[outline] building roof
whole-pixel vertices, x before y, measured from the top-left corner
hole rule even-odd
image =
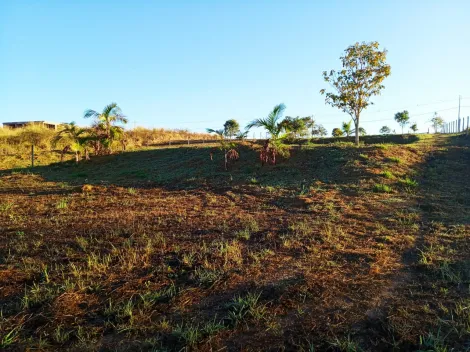
[[[6,122],[1,122],[5,125],[10,125],[23,124],[38,123],[42,123],[54,125],[60,125],[64,123],[53,122],[49,121],[45,121],[41,120],[42,121],[24,121]]]

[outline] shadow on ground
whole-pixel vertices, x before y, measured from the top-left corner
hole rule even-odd
[[[17,172],[29,172],[42,176],[46,181],[65,182],[72,185],[95,184],[145,188],[154,187],[162,187],[170,189],[187,189],[211,187],[228,187],[245,184],[259,184],[263,186],[291,188],[308,187],[310,183],[318,180],[323,182],[340,184],[354,180],[354,168],[348,163],[358,157],[363,150],[370,147],[354,148],[331,145],[291,148],[291,158],[281,161],[276,165],[260,166],[258,146],[242,145],[238,147],[240,159],[230,164],[228,170],[224,170],[223,153],[216,148],[204,146],[180,147],[127,152],[113,155],[93,157],[91,161],[83,161],[77,165],[72,161],[36,167],[34,169],[6,170],[3,175],[13,174]],[[214,153],[211,161],[210,153]]]
[[[396,347],[405,350],[456,350],[468,350],[469,333],[466,325],[470,315],[461,313],[456,307],[468,297],[468,289],[470,282],[470,259],[468,255],[470,248],[470,184],[468,178],[470,174],[470,139],[462,134],[434,140],[438,148],[430,154],[421,169],[419,185],[414,203],[409,204],[409,210],[419,212],[420,218],[414,224],[419,226],[413,245],[401,254],[402,269],[396,272],[388,288],[384,288],[377,305],[371,309],[364,320],[358,324],[362,332],[367,331],[367,336],[357,335],[355,339],[361,341],[372,341],[375,350],[388,350],[388,348],[380,349],[374,344],[380,341],[392,340]]]

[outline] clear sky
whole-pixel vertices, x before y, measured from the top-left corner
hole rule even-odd
[[[46,1],[0,0],[0,121],[43,119],[61,122],[75,121],[80,124],[89,123],[82,118],[85,108],[100,110],[108,103],[116,100],[133,125],[150,127],[185,128],[202,132],[206,127],[220,128],[226,119],[235,118],[243,125],[255,118],[264,117],[278,102],[287,104],[286,115],[297,116],[312,115],[330,131],[350,118],[339,110],[326,105],[318,90],[327,87],[322,78],[322,71],[340,68],[339,58],[346,47],[358,41],[379,41],[387,50],[392,73],[384,83],[386,88],[362,117],[362,126],[370,133],[375,133],[385,124],[399,130],[392,117],[396,111],[407,109],[422,132],[427,130],[433,111],[437,111],[447,120],[456,119],[459,93],[463,97],[461,115],[470,115],[470,27],[468,23],[470,4],[469,0],[341,1],[184,1],[180,0],[166,1]]]

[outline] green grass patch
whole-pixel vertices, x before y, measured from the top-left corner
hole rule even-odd
[[[418,186],[418,182],[415,180],[411,179],[408,177],[406,177],[406,178],[398,180],[401,185],[406,187],[415,188]]]
[[[375,184],[373,188],[373,191],[377,193],[390,193],[392,192],[392,188],[390,186],[383,184]]]
[[[364,161],[365,161],[369,160],[369,156],[365,154],[359,154],[359,158]]]
[[[395,175],[390,171],[386,171],[382,172],[381,176],[387,179],[394,179],[395,177]]]
[[[398,164],[400,164],[402,162],[400,158],[396,157],[390,157],[386,159],[388,162],[392,162]]]

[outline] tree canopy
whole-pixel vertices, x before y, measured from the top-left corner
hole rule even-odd
[[[313,136],[318,136],[322,137],[327,135],[328,133],[326,129],[323,125],[319,124],[320,125],[315,125],[311,131]]]
[[[240,126],[238,122],[234,119],[228,119],[224,124],[224,132],[227,137],[231,138],[236,135],[240,132]]]
[[[118,124],[125,124],[129,121],[123,114],[120,107],[114,102],[106,106],[105,106],[101,113],[91,109],[86,110],[84,114],[84,118],[94,118],[92,129],[95,135],[96,142],[102,146],[106,152],[111,152],[112,142],[121,138],[125,129]]]
[[[338,128],[334,128],[332,131],[332,136],[335,137],[340,137],[344,135],[344,133],[342,129]]]
[[[437,112],[435,112],[430,122],[432,122],[435,133],[437,133],[438,129],[444,125],[444,121],[442,117],[437,114]]]
[[[324,80],[330,84],[334,92],[326,92],[325,88],[319,92],[325,95],[325,102],[328,104],[338,108],[351,116],[355,125],[355,137],[356,145],[359,145],[359,130],[360,116],[363,110],[373,103],[369,100],[374,96],[379,94],[384,87],[383,83],[384,79],[390,75],[391,71],[390,65],[386,63],[387,50],[379,50],[379,42],[360,43],[356,43],[345,50],[345,54],[340,59],[342,63],[342,69],[338,71],[332,70],[330,72],[324,71],[323,74]]]
[[[304,136],[308,133],[308,129],[312,122],[311,117],[298,117],[300,116],[294,117],[287,116],[279,123],[291,136],[295,138],[299,137]]]
[[[381,134],[386,135],[391,133],[391,129],[387,126],[382,126],[380,130],[379,131]]]
[[[409,112],[406,110],[404,110],[404,111],[396,113],[394,118],[397,123],[401,126],[403,135],[404,127],[408,124],[410,119]]]

